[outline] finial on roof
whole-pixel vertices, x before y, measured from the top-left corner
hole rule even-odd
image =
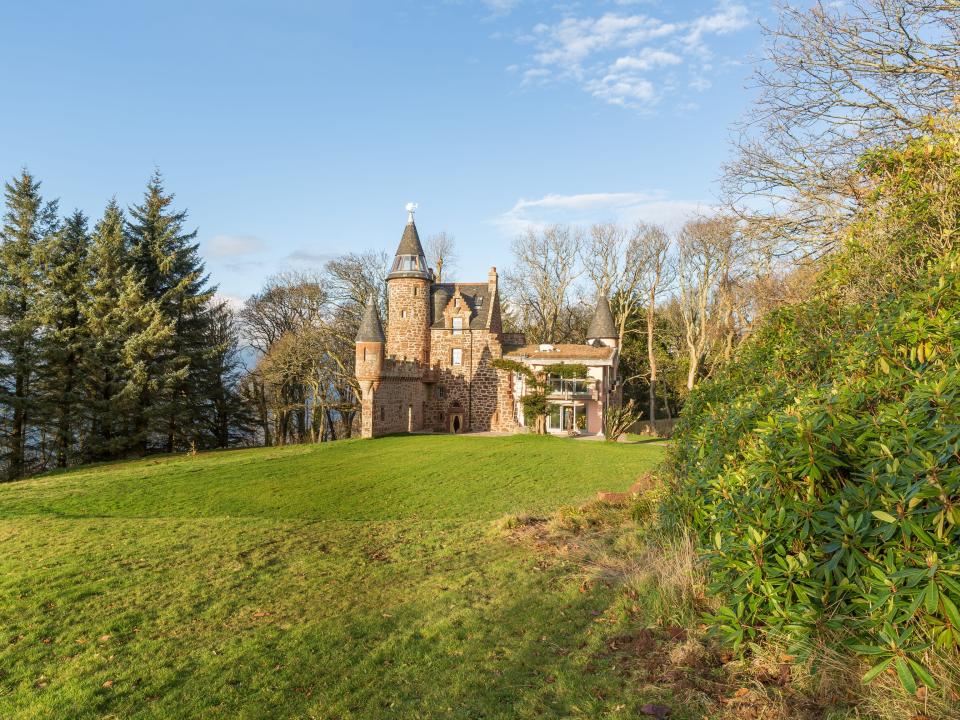
[[[408,224],[414,223],[414,214],[418,208],[418,203],[412,202],[408,202],[405,207],[408,213]]]

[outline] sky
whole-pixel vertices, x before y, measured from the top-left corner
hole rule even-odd
[[[150,174],[158,168],[198,237],[205,264],[223,296],[237,301],[257,291],[269,275],[285,270],[308,270],[346,251],[395,250],[406,221],[405,203],[418,202],[417,224],[422,238],[445,229],[457,238],[457,280],[484,280],[489,266],[509,267],[511,240],[531,224],[647,221],[676,227],[686,215],[713,204],[734,125],[749,106],[751,61],[762,49],[758,20],[768,19],[769,3],[744,1],[616,0],[566,3],[547,0],[436,0],[432,2],[173,1],[161,2],[5,2],[0,9],[0,175],[7,180],[25,166],[42,181],[45,197],[59,199],[64,213],[78,207],[95,220],[113,195],[125,206],[139,201]]]

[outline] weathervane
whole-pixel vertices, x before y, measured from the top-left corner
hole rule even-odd
[[[414,223],[414,214],[418,207],[418,204],[413,202],[408,202],[405,207],[408,213],[408,223]]]

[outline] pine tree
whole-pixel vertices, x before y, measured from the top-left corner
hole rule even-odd
[[[0,406],[4,419],[3,456],[8,480],[22,477],[27,469],[27,448],[31,425],[37,409],[34,385],[39,359],[40,322],[36,312],[39,289],[39,279],[34,255],[42,240],[57,229],[57,202],[43,202],[39,184],[26,169],[20,175],[5,185],[6,210],[0,237]]]
[[[83,389],[78,367],[88,348],[88,335],[82,312],[85,301],[88,269],[87,258],[90,242],[87,217],[77,209],[63,224],[59,231],[50,235],[37,246],[36,258],[40,279],[40,292],[36,310],[43,328],[39,344],[41,364],[38,372],[37,391],[38,408],[53,435],[56,467],[67,467],[78,445],[82,415]]]
[[[203,367],[203,393],[206,399],[206,409],[201,419],[201,426],[204,430],[203,447],[227,448],[238,439],[252,436],[254,420],[249,407],[240,390],[241,379],[246,370],[241,355],[240,334],[235,314],[224,301],[211,306],[208,345],[211,351],[209,361]]]
[[[147,298],[156,301],[169,335],[166,344],[144,367],[145,377],[135,419],[135,430],[144,451],[148,449],[150,436],[163,437],[162,449],[169,452],[189,445],[197,439],[205,406],[203,394],[205,366],[211,360],[209,303],[214,294],[197,252],[196,233],[184,231],[186,212],[172,210],[173,195],[165,192],[160,174],[156,172],[148,183],[142,204],[132,207],[125,231],[132,261]]]
[[[116,201],[112,199],[94,230],[89,253],[89,277],[84,314],[89,344],[82,360],[82,377],[84,382],[89,430],[84,449],[84,457],[89,460],[102,460],[121,456],[131,449],[142,445],[142,438],[134,432],[134,418],[154,353],[163,349],[169,339],[169,330],[165,325],[156,302],[147,299],[126,244],[123,213]]]

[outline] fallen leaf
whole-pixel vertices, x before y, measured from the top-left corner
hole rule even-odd
[[[110,688],[113,686],[114,682],[113,680],[106,680],[102,685],[103,688]]]
[[[109,634],[105,634],[99,637],[99,642],[106,642],[110,640],[111,639],[111,635]]]
[[[745,687],[741,687],[734,693],[734,697],[740,698],[745,696],[749,694],[750,690]]]

